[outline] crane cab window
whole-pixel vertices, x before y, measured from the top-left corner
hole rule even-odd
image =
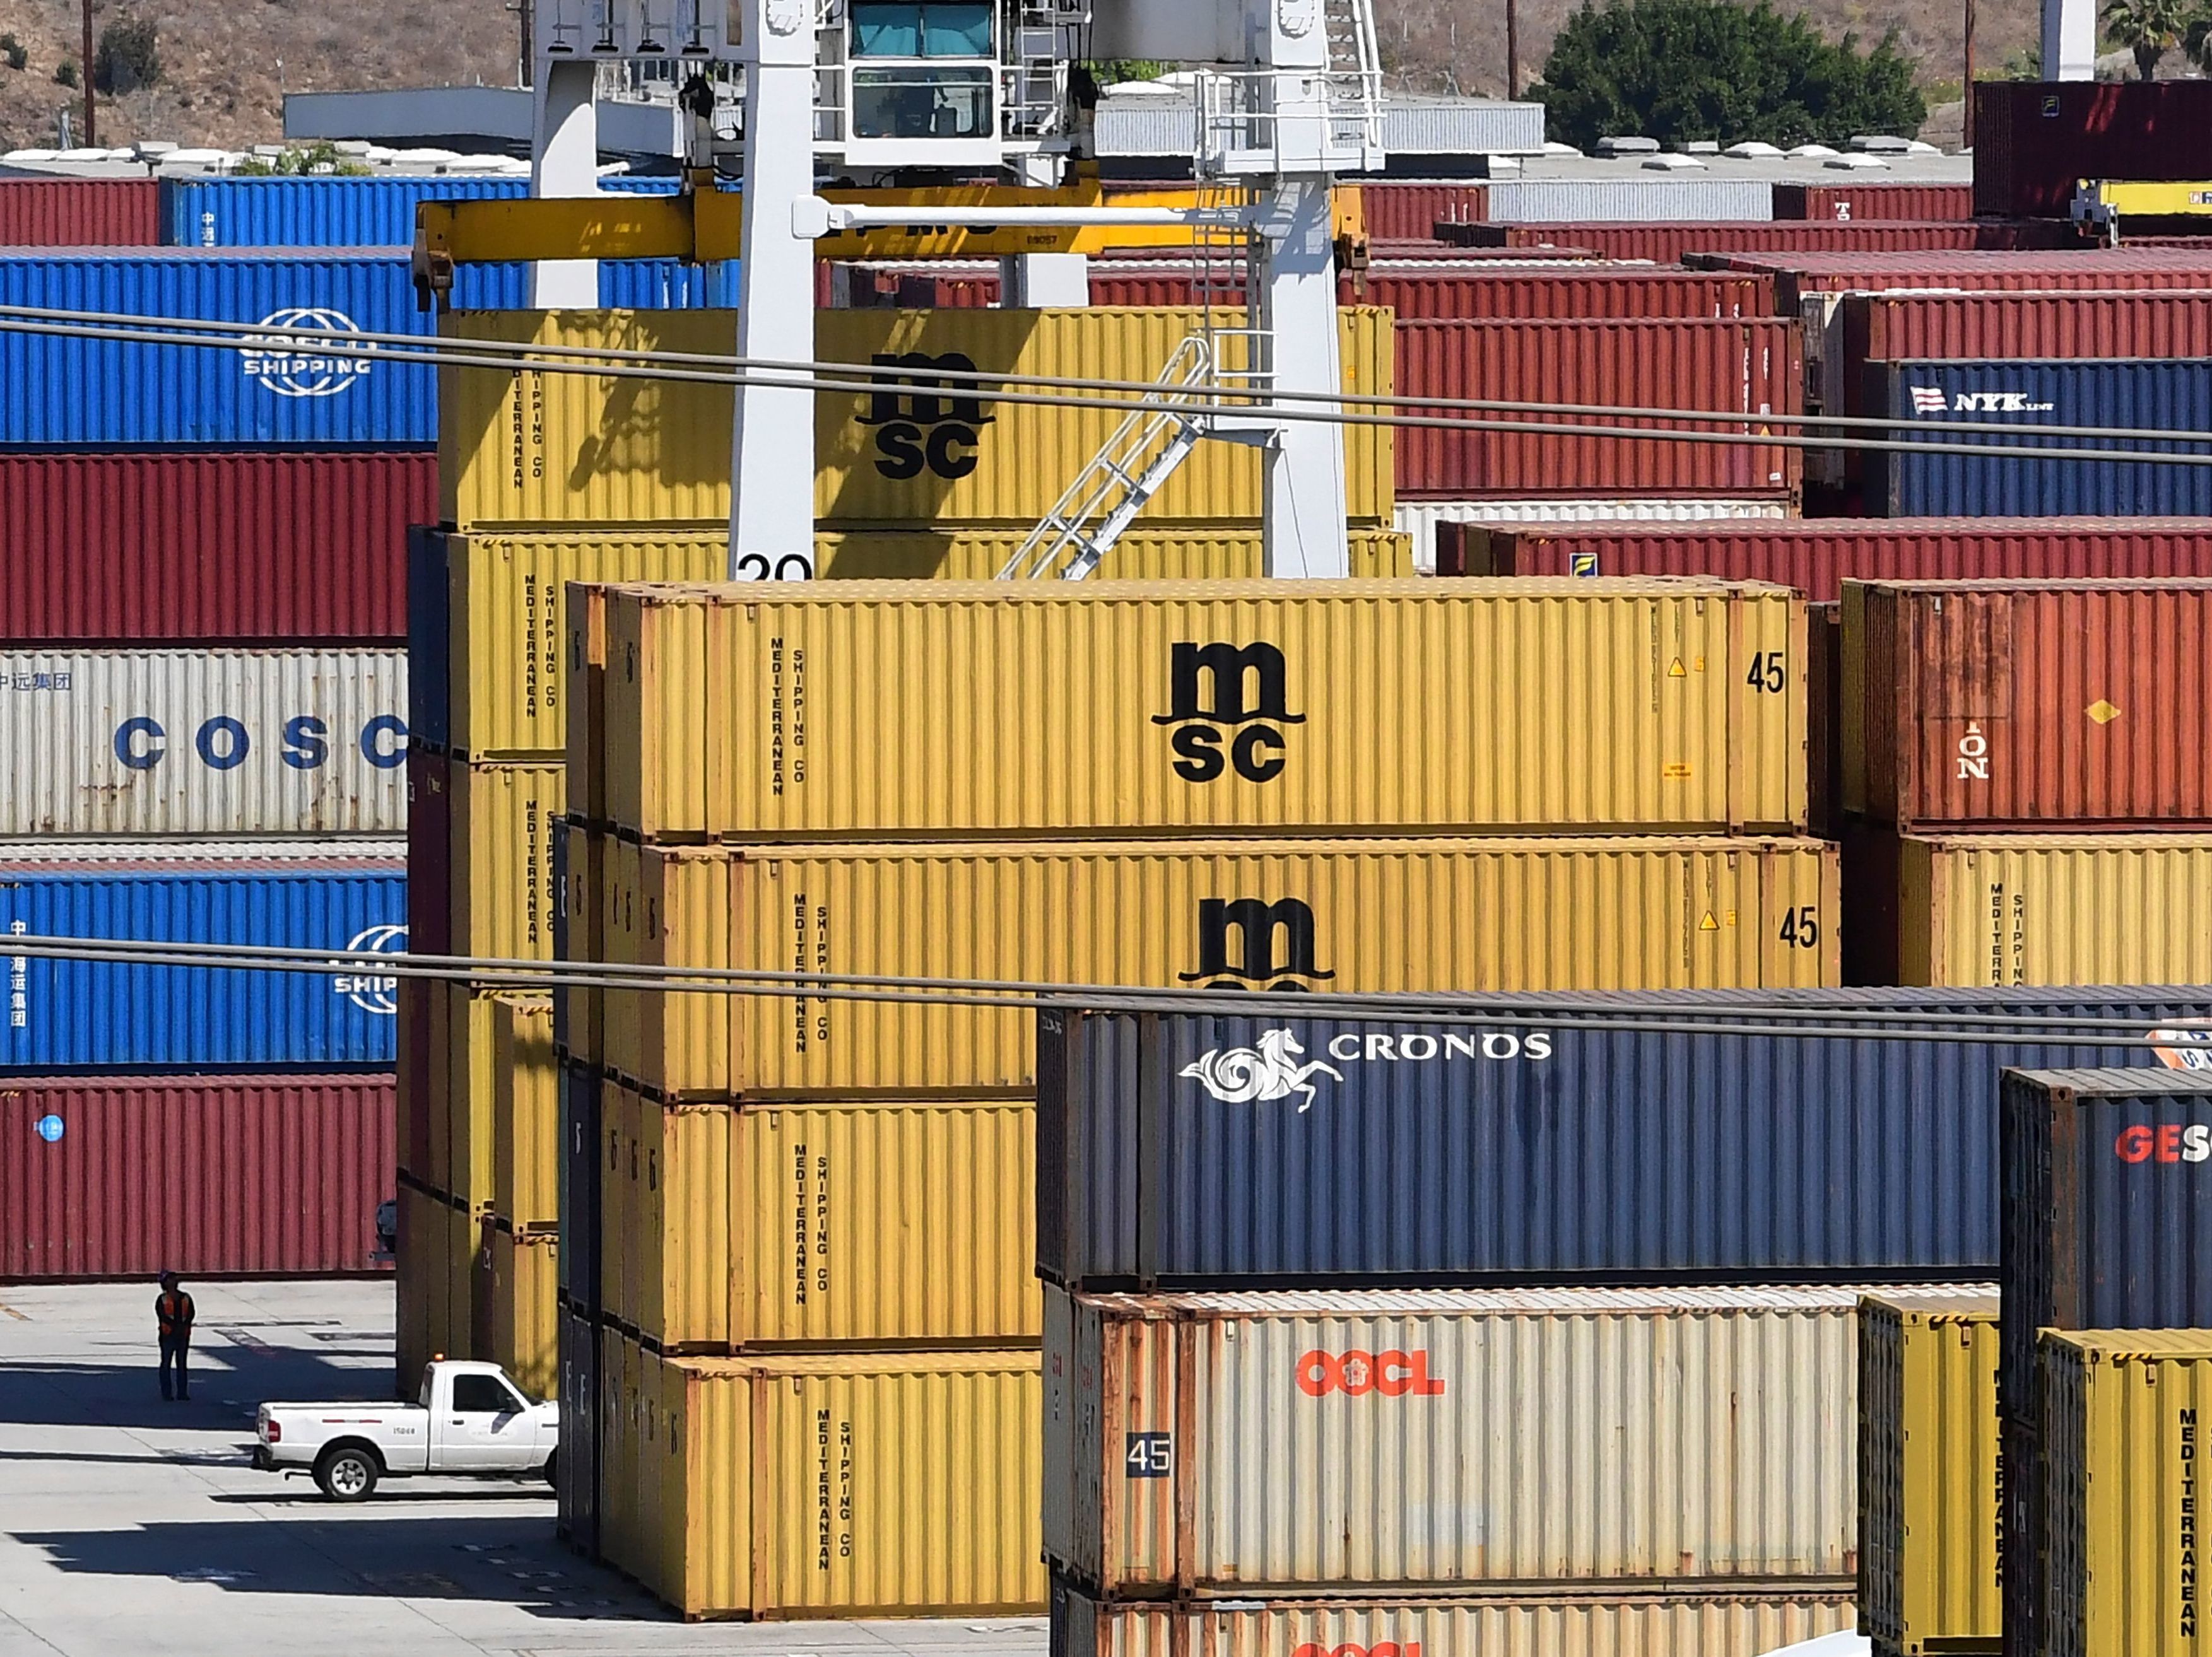
[[[987,0],[949,0],[928,3],[903,3],[899,0],[855,0],[852,7],[853,55],[855,58],[993,58],[992,8]]]
[[[851,9],[851,109],[853,137],[871,139],[984,138],[993,135],[995,67],[993,6],[986,0],[854,0]]]

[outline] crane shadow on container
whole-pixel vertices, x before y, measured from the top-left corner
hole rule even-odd
[[[9,1531],[9,1539],[36,1551],[48,1567],[66,1574],[207,1583],[234,1593],[497,1602],[554,1619],[619,1618],[673,1621],[673,1617],[614,1573],[580,1559],[558,1543],[550,1518],[490,1512],[419,1517],[380,1514],[381,1492],[360,1508],[339,1509],[320,1502],[319,1513],[198,1522],[156,1522],[118,1530]]]

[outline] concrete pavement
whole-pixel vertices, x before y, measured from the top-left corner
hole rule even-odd
[[[0,1657],[471,1657],[471,1654],[587,1654],[593,1657],[682,1657],[708,1651],[814,1657],[1038,1657],[1047,1644],[1041,1620],[683,1625],[617,1575],[583,1562],[555,1538],[553,1502],[544,1486],[426,1480],[396,1482],[355,1508],[325,1502],[308,1481],[254,1472],[243,1460],[262,1399],[388,1397],[392,1357],[393,1298],[389,1281],[188,1283],[199,1308],[191,1401],[164,1403],[155,1375],[151,1284],[0,1287]]]

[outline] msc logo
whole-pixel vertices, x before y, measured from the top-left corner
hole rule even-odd
[[[893,481],[908,481],[927,472],[952,482],[974,473],[978,463],[975,452],[983,426],[993,422],[971,384],[950,388],[930,371],[976,372],[974,360],[958,352],[935,356],[915,353],[874,355],[870,361],[877,368],[891,372],[873,373],[869,408],[860,423],[875,428],[878,473]]]
[[[1231,768],[1246,780],[1263,784],[1280,775],[1286,762],[1282,726],[1305,722],[1287,708],[1286,663],[1280,651],[1267,642],[1247,645],[1177,641],[1171,649],[1170,713],[1152,717],[1156,725],[1176,727],[1170,745],[1178,757],[1171,768],[1185,781],[1209,783]]]
[[[398,977],[339,972],[333,977],[332,992],[344,997],[361,1011],[375,1016],[396,1016]],[[383,953],[405,954],[408,930],[404,925],[384,924],[368,928],[356,936],[348,946],[348,953],[355,956]]]
[[[295,339],[247,336],[240,349],[244,373],[276,396],[298,398],[336,396],[370,373],[373,366],[366,356],[342,354],[324,355],[304,350]],[[319,332],[342,337],[360,335],[359,326],[342,312],[325,307],[290,307],[270,313],[258,325],[293,333]]]
[[[1940,387],[1914,386],[1910,388],[1913,412],[1921,416],[1949,412],[1982,413],[2048,412],[2054,409],[2054,403],[2031,401],[2027,392],[2015,391],[1960,391],[1948,397]]]
[[[2212,1125],[2163,1123],[2154,1126],[2137,1123],[2123,1130],[2116,1141],[2116,1154],[2122,1162],[2133,1164],[2152,1162],[2166,1164],[2185,1162],[2200,1163],[2212,1158]]]
[[[1342,1082],[1343,1073],[1322,1059],[1302,1065],[1297,1061],[1304,1051],[1288,1029],[1275,1029],[1262,1034],[1255,1048],[1211,1049],[1177,1074],[1196,1079],[1219,1102],[1234,1104],[1279,1100],[1297,1092],[1304,1096],[1298,1112],[1309,1110],[1318,1094],[1308,1078],[1321,1074]]]
[[[1210,989],[1239,989],[1261,983],[1273,989],[1296,989],[1308,986],[1293,980],[1333,980],[1334,971],[1320,968],[1316,956],[1316,922],[1311,908],[1302,901],[1289,898],[1271,903],[1257,899],[1225,900],[1211,898],[1200,901],[1198,917],[1199,960],[1196,970],[1178,974],[1180,982],[1202,982]]]
[[[1429,1375],[1429,1354],[1394,1350],[1372,1354],[1355,1349],[1339,1357],[1317,1350],[1307,1352],[1297,1362],[1297,1380],[1299,1389],[1316,1399],[1336,1393],[1359,1397],[1372,1393],[1389,1397],[1441,1395],[1446,1391],[1444,1381]]]

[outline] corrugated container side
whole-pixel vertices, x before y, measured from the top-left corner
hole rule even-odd
[[[1213,832],[1531,832],[1548,828],[1790,831],[1806,823],[1805,620],[1783,589],[1555,580],[1525,583],[1273,583],[1052,587],[1009,597],[999,583],[923,590],[897,585],[618,588],[611,593],[607,750],[613,820],[647,838],[984,839]],[[1035,695],[1036,663],[1061,664],[1051,694]],[[1419,759],[1386,733],[1419,731]],[[1581,687],[1564,704],[1529,687]],[[1587,733],[1560,754],[1561,731]]]
[[[1743,413],[1749,436],[1770,431],[1758,416],[1796,413],[1802,404],[1798,331],[1780,320],[1582,320],[1401,323],[1397,329],[1397,387],[1408,397],[1613,404]],[[1704,496],[1795,496],[1802,469],[1799,451],[1757,445],[1571,435],[1563,416],[1561,434],[1410,428],[1397,434],[1397,483],[1401,495],[1443,499],[1553,495],[1644,493]],[[1660,423],[1654,432],[1692,428]]]
[[[526,197],[531,192],[528,179],[426,177],[234,178],[162,179],[159,184],[159,241],[169,246],[265,248],[411,246],[416,238],[417,206],[427,202]]]
[[[607,1309],[665,1350],[714,1350],[830,1342],[882,1347],[951,1343],[1000,1345],[1035,1342],[1040,1317],[1033,1263],[1034,1109],[1024,1102],[669,1108],[646,1102],[633,1123],[640,1150],[619,1152],[629,1221],[625,1247],[638,1264],[623,1284],[629,1301]]]
[[[1938,507],[1985,516],[2203,516],[2212,513],[2212,466],[2171,463],[2008,456],[2005,448],[2050,446],[2047,437],[1984,431],[1946,438],[1944,428],[1959,421],[2174,431],[2176,440],[2069,438],[2073,447],[2187,455],[2205,452],[2200,434],[2212,429],[2212,361],[2136,360],[1902,362],[1886,365],[1879,407],[1913,440],[1933,446],[1907,452],[1872,454],[1866,462],[1866,505],[1875,514],[1923,515]]]
[[[35,178],[0,178],[0,247],[152,246],[161,240],[157,185],[149,179]]]
[[[125,651],[0,650],[0,738],[10,757],[11,786],[0,810],[0,835],[22,837],[222,836],[402,833],[405,827],[407,659],[400,651],[216,650]]]
[[[1479,182],[1395,182],[1364,181],[1358,186],[1367,235],[1378,240],[1431,240],[1435,224],[1449,222],[1479,222],[1487,218],[1488,185]]]
[[[567,950],[556,958],[589,962],[609,960],[605,925],[609,884],[604,865],[608,842],[569,816],[556,823],[555,832],[556,863],[560,865],[562,913],[556,915],[567,934]],[[601,1064],[605,1052],[605,992],[596,989],[556,987],[555,992],[555,1036],[568,1056],[586,1065]]]
[[[937,368],[1152,382],[1202,319],[1194,309],[820,313],[815,349],[823,360],[866,365],[875,390],[817,398],[817,519],[916,527],[953,523],[1029,528],[1045,515],[1119,424],[1117,411],[988,404],[933,377]],[[624,521],[634,525],[727,522],[732,398],[722,387],[596,381],[579,376],[453,370],[444,379],[443,521],[459,528]],[[449,313],[443,329],[452,337],[726,354],[733,349],[734,313]],[[1259,458],[1231,444],[1205,444],[1175,473],[1139,522],[1255,523],[1261,507]],[[1364,426],[1347,434],[1346,476],[1350,518],[1369,526],[1387,521],[1391,507],[1391,433]],[[1346,390],[1386,396],[1392,389],[1389,317],[1365,307],[1340,313]]]
[[[1315,1657],[1315,1654],[1478,1653],[1494,1657],[1751,1657],[1852,1627],[1853,1607],[1850,1594],[1778,1588],[1767,1596],[1696,1592],[1675,1594],[1524,1595],[1474,1599],[1271,1599],[1196,1605],[1099,1602],[1054,1574],[1049,1657],[1176,1657],[1187,1653],[1261,1657]]]
[[[18,842],[0,850],[0,922],[34,935],[286,947],[319,951],[392,952],[404,950],[404,870],[396,841],[192,841],[181,854],[176,843]],[[11,964],[11,1021],[0,1040],[0,1071],[389,1069],[395,1057],[396,980],[340,972],[326,974],[19,956]]]
[[[1772,185],[1764,179],[1506,179],[1488,185],[1488,220],[1506,224],[1691,222],[1703,227],[1716,223],[1759,223],[1773,219]]]
[[[1046,1008],[1039,1064],[1039,1271],[1070,1284],[1510,1281],[1778,1283],[1988,1278],[1999,1259],[1996,1077],[2001,1067],[2111,1063],[2125,1053],[2021,1028],[2028,1020],[2084,1020],[2143,1035],[2134,1061],[2149,1062],[2148,1031],[2203,1017],[2203,992],[2172,991],[1778,991],[1566,996],[1577,1007],[1601,1005],[1608,1026],[1529,1030],[1503,1020],[1556,1017],[1563,997],[1507,997],[1492,1023],[1405,1024],[1378,1019],[1105,1014]],[[1856,1034],[1696,1034],[1638,1024],[1737,1023],[1759,1013]],[[1963,1039],[1930,1045],[1904,1033],[1933,1017]]]
[[[1702,254],[1787,252],[1797,250],[1971,250],[1983,246],[1982,233],[1976,225],[1951,222],[1926,223],[1905,221],[1842,223],[1812,221],[1735,223],[1580,221],[1516,227],[1496,223],[1463,228],[1469,245],[1530,248],[1555,244],[1589,250],[1593,256],[1607,260],[1647,260],[1660,264],[1681,264]]]
[[[1943,518],[1940,519],[1802,519],[1740,524],[1662,524],[1626,520],[1556,526],[1540,524],[1474,525],[1443,540],[1439,574],[1473,575],[1709,575],[1728,580],[1772,581],[1795,586],[1819,604],[1838,603],[1844,580],[2142,578],[2212,575],[2212,519],[2063,519],[2037,520]]]
[[[549,998],[509,993],[492,998],[492,1211],[520,1230],[556,1225],[559,1218],[560,1131],[556,1063],[552,1038],[552,1005]]]
[[[1916,1296],[1909,1291],[1863,1299],[1859,1320],[1859,1530],[1862,1629],[1886,1648],[1916,1656],[1976,1648],[1996,1652],[2000,1643],[2001,1467],[1996,1394],[1998,1338],[1998,1303]]]
[[[193,1277],[353,1273],[378,1269],[375,1210],[393,1191],[394,1090],[391,1077],[275,1076],[15,1083],[0,1089],[0,1185],[9,1195],[0,1209],[0,1280],[145,1277],[169,1269]]]
[[[564,766],[558,762],[472,765],[455,760],[448,769],[452,844],[452,949],[455,954],[486,958],[544,960],[551,958],[551,920],[556,903],[552,877],[551,839],[555,823],[564,808]]]
[[[2212,635],[2212,581],[2166,581],[2152,584],[1848,584],[1844,605],[1847,808],[1900,828],[2014,825],[2087,830],[2099,825],[2212,828],[2212,780],[2203,761],[2212,750],[2212,671],[2204,644]]]
[[[433,1064],[429,1024],[432,998],[441,992],[430,980],[410,977],[400,980],[396,987],[396,1162],[398,1173],[425,1183],[434,1182],[433,1149],[434,1113],[439,1108],[432,1081]]]
[[[405,634],[405,529],[437,515],[436,456],[427,453],[155,453],[0,455],[0,519],[20,536],[21,554],[0,561],[0,598],[11,637],[22,640],[394,640]]]
[[[609,1160],[604,1143],[606,1120],[602,1107],[604,1080],[597,1071],[577,1063],[562,1063],[557,1078],[562,1163],[558,1233],[568,1244],[560,1259],[560,1289],[564,1299],[586,1316],[596,1319],[603,1306],[600,1272],[604,1200],[602,1181]]]
[[[452,739],[452,615],[446,579],[446,534],[431,525],[412,525],[407,531],[406,637],[409,669],[408,721],[413,738],[419,744],[441,751],[450,749]]]
[[[993,580],[1027,540],[1028,531],[962,529],[932,530],[832,529],[818,531],[815,538],[815,576],[839,580],[928,579],[943,581]],[[1262,537],[1243,527],[1194,527],[1188,530],[1133,529],[1116,541],[1109,555],[1089,580],[1095,581],[1258,579],[1263,574]],[[1404,578],[1415,574],[1408,537],[1392,530],[1352,526],[1346,535],[1350,574],[1361,579]],[[720,564],[706,579],[721,580]]]
[[[2212,837],[2203,834],[1908,835],[1896,838],[1876,828],[1846,839],[1845,884],[1855,932],[1855,981],[1947,986],[2212,982]]]
[[[449,760],[416,743],[408,756],[409,813],[406,849],[409,878],[405,910],[411,950],[419,954],[443,955],[453,953],[453,916],[452,774]]]
[[[2203,1420],[2212,1412],[2212,1331],[2045,1332],[2039,1350],[2048,1420],[2048,1496],[2034,1555],[2046,1609],[2039,1649],[2057,1657],[2087,1657],[2109,1652],[2156,1654],[2192,1652],[2199,1644],[2202,1614],[2198,1572]]]
[[[1073,1463],[1087,1486],[1068,1498],[1085,1507],[1094,1479],[1103,1526],[1095,1539],[1048,1528],[1048,1547],[1066,1568],[1109,1595],[1176,1590],[1248,1599],[1257,1588],[1304,1592],[1511,1583],[1525,1593],[1578,1583],[1793,1577],[1845,1587],[1856,1569],[1855,1466],[1848,1423],[1856,1418],[1856,1296],[1844,1290],[1525,1291],[1083,1299],[1048,1318],[1047,1376],[1073,1375],[1048,1430],[1075,1447],[1048,1450],[1048,1487]],[[1546,1423],[1542,1433],[1498,1433],[1508,1418]]]
[[[1044,1609],[1047,1586],[1039,1550],[1039,1362],[1035,1352],[678,1361],[641,1355],[648,1436],[637,1447],[655,1502],[636,1575],[647,1587],[686,1617],[787,1618],[1032,1613]]]
[[[438,440],[436,371],[425,362],[346,355],[315,355],[250,340],[234,349],[131,343],[14,331],[0,333],[0,446],[160,448],[175,445],[348,449],[431,446]],[[416,309],[405,249],[328,251],[311,259],[264,250],[152,250],[123,254],[78,250],[14,257],[0,265],[0,304],[317,329],[338,337],[365,332],[435,336],[435,319]],[[511,306],[521,302],[523,266],[475,267],[471,302]],[[82,386],[83,395],[59,398],[45,394],[52,385]]]
[[[2195,82],[2083,82],[1997,83],[1975,88],[1974,199],[1977,214],[2064,216],[2080,178],[2182,181],[2212,177],[2212,89]]]
[[[2002,1315],[1999,1408],[2033,1426],[2043,1418],[2034,1387],[2038,1331],[2212,1329],[2212,1210],[2202,1151],[2212,1145],[2212,1072],[2163,1069],[2099,1070],[2008,1071],[2002,1080],[2000,1151],[2003,1184]]]
[[[1498,573],[1474,568],[1468,549],[1494,525],[1505,533],[1516,525],[1598,525],[1757,520],[1763,522],[1793,521],[1797,503],[1780,498],[1715,499],[1657,497],[1582,498],[1449,501],[1401,501],[1394,514],[1394,523],[1412,538],[1414,566],[1423,575]],[[1580,574],[1579,570],[1563,567],[1548,574]]]
[[[610,950],[616,959],[657,964],[787,968],[795,958],[828,973],[1010,979],[1066,983],[1333,988],[1347,991],[1817,986],[1836,981],[1834,848],[1806,840],[1624,839],[1423,842],[1391,849],[1371,841],[1184,842],[1170,848],[1122,845],[680,850],[617,845],[611,889],[635,924]],[[702,1017],[684,1008],[707,996],[623,991],[609,998],[609,1063],[669,1097],[1027,1090],[1032,1081],[1032,1019],[1014,1011],[730,996]],[[948,914],[975,918],[956,929],[933,919]]]
[[[481,1273],[485,1304],[477,1309],[486,1333],[476,1348],[485,1360],[500,1364],[528,1398],[558,1400],[560,1391],[556,1290],[558,1241],[550,1235],[520,1236],[504,1228],[487,1226]]]
[[[1841,185],[1776,183],[1772,187],[1773,215],[1778,220],[1863,222],[1900,220],[1926,222],[1970,220],[1974,215],[1972,185],[1881,183]]]
[[[2048,1470],[2042,1430],[2043,1411],[2039,1405],[2032,1422],[2001,1411],[2000,1441],[2003,1467],[2002,1533],[2000,1544],[2002,1622],[2014,1651],[2042,1653],[2046,1604],[2043,1567],[2037,1555],[2045,1523],[2045,1503]]]
[[[572,584],[565,597],[568,620],[565,653],[567,699],[563,757],[565,794],[569,808],[582,822],[596,825],[609,822],[611,803],[607,793],[606,745],[609,735],[606,716],[607,614],[605,590],[581,584]]]
[[[565,1304],[558,1311],[560,1381],[561,1448],[556,1461],[558,1531],[588,1560],[599,1557],[599,1456],[601,1333],[592,1320]]]
[[[398,1183],[395,1273],[395,1370],[392,1396],[404,1401],[415,1400],[425,1366],[434,1350],[442,1351],[448,1310],[448,1279],[444,1261],[447,1223],[452,1211],[436,1196],[412,1181],[402,1180]]]

